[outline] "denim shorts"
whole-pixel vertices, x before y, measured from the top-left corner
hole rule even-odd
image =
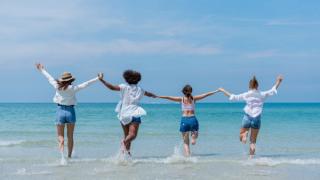
[[[242,126],[240,127],[245,128],[247,128],[260,129],[261,123],[261,115],[260,115],[256,117],[252,117],[246,114],[245,114],[242,121]]]
[[[58,105],[57,108],[56,116],[56,120],[55,124],[58,125],[63,125],[67,123],[76,123],[76,117],[75,113],[74,106]]]
[[[141,117],[132,117],[132,119],[131,123],[135,123],[140,124],[141,122]]]
[[[187,117],[183,116],[181,119],[180,128],[180,132],[195,132],[199,130],[199,124],[197,118],[194,116]]]

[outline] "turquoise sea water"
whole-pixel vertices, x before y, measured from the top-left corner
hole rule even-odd
[[[180,104],[143,104],[148,114],[143,120],[139,132],[138,138],[134,141],[132,149],[133,159],[122,159],[118,154],[122,130],[114,112],[115,104],[80,104],[76,107],[77,121],[75,132],[75,157],[64,166],[59,165],[60,155],[57,149],[56,131],[54,123],[56,106],[52,104],[3,104],[0,107],[0,179],[156,179],[303,179],[320,179],[320,103],[266,103],[262,117],[262,125],[257,144],[257,157],[251,161],[247,157],[248,146],[241,145],[238,138],[239,129],[243,115],[242,111],[244,104],[228,103],[219,103],[197,104],[196,112],[200,125],[200,133],[197,145],[192,147],[192,158],[183,158],[181,151],[181,136],[179,132],[180,110]]]

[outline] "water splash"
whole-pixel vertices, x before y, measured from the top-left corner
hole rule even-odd
[[[195,163],[199,160],[195,157],[191,157],[193,156],[188,157],[184,156],[182,150],[182,144],[178,145],[177,144],[174,148],[174,151],[172,155],[168,157],[163,160],[163,163],[169,164],[184,163],[188,163],[193,162],[191,163]]]
[[[61,166],[66,166],[68,164],[66,158],[65,160],[64,152],[61,152],[61,156],[60,163]]]
[[[128,154],[128,152],[124,151],[120,148],[116,155],[113,156],[107,159],[107,161],[109,161],[117,165],[127,166],[128,165],[132,165],[133,163],[133,161],[131,155]]]
[[[302,165],[320,165],[320,159],[283,159],[285,158],[278,159],[262,157],[261,158],[257,158],[248,160],[243,163],[244,165],[255,166],[276,166],[284,164]]]

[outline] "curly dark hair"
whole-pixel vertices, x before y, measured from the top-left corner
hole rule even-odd
[[[138,84],[141,79],[141,74],[139,72],[132,70],[126,70],[125,72],[124,70],[123,77],[128,84]]]

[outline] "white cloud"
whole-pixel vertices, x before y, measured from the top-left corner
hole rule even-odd
[[[252,59],[269,58],[290,58],[294,59],[299,58],[303,59],[304,58],[319,58],[320,56],[320,54],[317,52],[312,51],[308,52],[302,51],[300,52],[294,51],[291,53],[286,52],[282,52],[278,50],[265,50],[261,51],[251,52],[244,55],[247,58]]]

